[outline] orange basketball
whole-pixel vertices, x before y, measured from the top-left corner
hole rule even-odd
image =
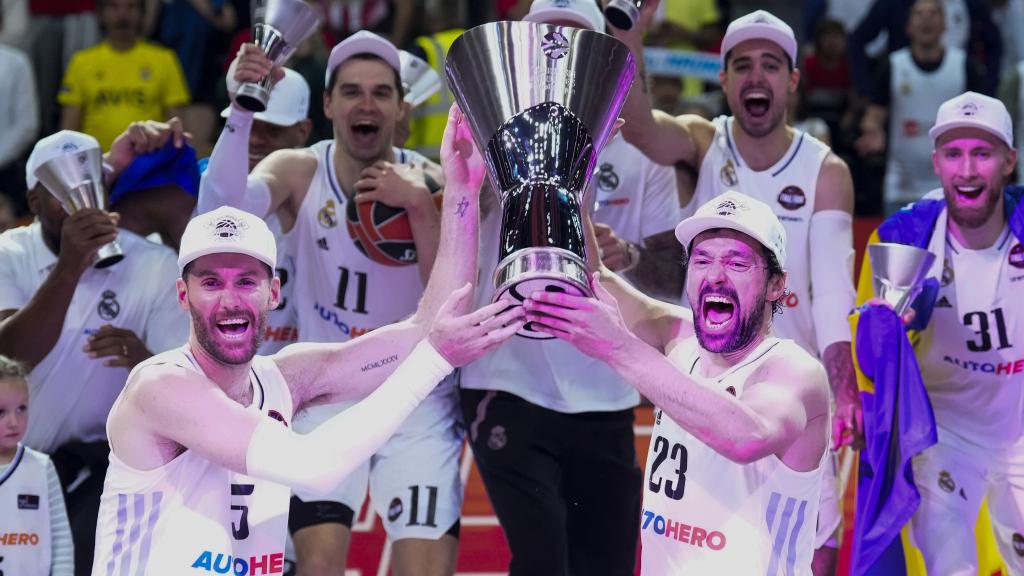
[[[346,222],[347,228],[358,249],[373,261],[390,266],[406,266],[417,263],[416,250],[408,215],[404,209],[392,207],[375,201],[361,202],[349,201],[346,208]],[[436,208],[440,210],[442,195],[434,192],[433,197]]]

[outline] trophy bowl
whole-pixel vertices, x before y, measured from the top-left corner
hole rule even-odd
[[[35,176],[54,197],[58,200],[69,215],[85,208],[94,208],[106,211],[106,194],[103,184],[102,161],[102,152],[98,147],[84,150],[70,150],[43,163],[35,170]],[[100,269],[116,264],[125,257],[116,240],[101,247],[93,258],[93,267]]]
[[[902,316],[907,310],[920,292],[922,284],[935,259],[935,255],[926,250],[912,246],[894,243],[877,243],[868,246],[868,253],[873,275],[873,284],[875,295],[890,304],[898,315]]]
[[[299,45],[307,39],[319,26],[320,18],[314,7],[301,0],[254,0],[253,5],[253,43],[260,47],[275,66],[283,64]],[[257,82],[245,82],[240,85],[235,95],[235,102],[244,109],[254,112],[264,112],[266,108],[273,82],[271,76],[267,74]]]
[[[494,299],[519,304],[537,290],[590,296],[581,208],[584,194],[600,152],[608,141],[635,74],[634,60],[627,47],[613,37],[589,30],[528,22],[497,22],[470,29],[452,44],[446,63],[446,73],[455,99],[468,121],[476,143],[485,160],[491,185],[501,200],[502,217],[499,262],[494,273]],[[535,338],[549,337],[526,325],[519,335]]]

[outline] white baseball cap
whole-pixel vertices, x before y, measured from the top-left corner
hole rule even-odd
[[[254,114],[254,119],[280,126],[292,126],[303,120],[308,118],[310,91],[309,85],[301,75],[293,70],[284,67],[284,77],[273,85],[266,110]],[[230,105],[221,112],[221,118],[228,118],[230,111]]]
[[[792,28],[782,20],[765,10],[758,10],[734,20],[729,24],[723,39],[721,47],[721,61],[724,69],[726,62],[726,56],[735,46],[747,40],[760,39],[768,40],[779,45],[788,56],[793,67],[797,67],[797,42]]]
[[[605,21],[603,13],[597,3],[593,0],[534,0],[527,15],[523,17],[524,21],[544,23],[567,21],[575,23],[578,27],[605,33]]]
[[[252,257],[268,265],[273,270],[276,266],[277,247],[274,237],[264,221],[252,214],[229,206],[222,206],[214,210],[198,215],[190,220],[181,238],[178,260],[179,274],[183,271],[186,265],[203,256],[222,253],[237,253]]]
[[[37,141],[26,164],[26,183],[29,190],[33,189],[39,181],[34,174],[38,168],[50,160],[66,154],[93,149],[101,149],[98,141],[92,136],[79,132],[68,130],[63,130]]]
[[[685,249],[689,249],[691,243],[696,236],[705,231],[717,228],[726,228],[741,232],[755,239],[770,251],[776,258],[780,266],[784,267],[786,260],[786,231],[771,208],[763,202],[734,190],[729,190],[714,198],[697,209],[694,215],[680,222],[675,229],[676,237]]]
[[[329,84],[332,72],[343,62],[354,55],[362,53],[372,54],[381,58],[397,71],[401,73],[401,63],[398,49],[388,40],[369,31],[361,30],[334,46],[330,54],[325,74],[325,87]]]
[[[1006,107],[999,99],[968,91],[943,103],[938,110],[935,124],[928,132],[934,144],[941,135],[950,130],[958,128],[976,128],[987,132],[997,137],[1009,147],[1013,148],[1013,133],[1012,120]]]

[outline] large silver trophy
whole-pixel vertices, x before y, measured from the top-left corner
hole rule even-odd
[[[601,148],[606,144],[629,90],[636,69],[628,47],[610,36],[588,30],[527,22],[498,22],[472,28],[454,42],[446,59],[446,73],[456,100],[468,119],[474,138],[484,157],[492,186],[501,198],[502,217],[499,262],[494,274],[495,300],[504,299],[518,304],[535,291],[552,291],[583,295],[590,294],[580,207]],[[526,325],[519,335],[535,338],[548,338]]]
[[[922,289],[922,283],[935,259],[935,255],[928,251],[917,247],[893,243],[877,243],[868,246],[868,252],[873,274],[873,284],[875,295],[892,305],[896,313],[901,316],[905,313]]]
[[[103,185],[102,152],[100,147],[81,150],[72,149],[45,162],[36,169],[35,176],[53,196],[59,200],[67,213],[72,214],[84,208],[94,208],[106,211],[106,193]],[[93,267],[98,268],[106,268],[122,260],[124,255],[116,240],[99,248],[93,260]]]
[[[302,0],[253,0],[253,42],[262,49],[268,58],[275,65],[282,65],[299,45],[307,39],[319,26],[319,15],[315,8]],[[269,74],[255,83],[250,82],[242,83],[236,93],[235,100],[241,107],[254,112],[265,112],[273,82]]]

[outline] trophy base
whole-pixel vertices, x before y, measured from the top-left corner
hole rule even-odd
[[[100,248],[94,257],[93,263],[93,267],[97,269],[103,269],[111,266],[119,262],[124,259],[124,254],[119,245],[114,241]]]
[[[491,302],[506,301],[512,306],[521,305],[525,299],[535,292],[540,291],[565,293],[576,296],[592,296],[589,284],[589,273],[583,261],[573,253],[564,249],[552,247],[534,247],[519,250],[500,261],[494,273],[494,284],[496,289]],[[550,335],[536,330],[528,322],[516,334],[526,338],[541,340],[554,338]]]
[[[261,85],[255,83],[247,82],[241,84],[235,95],[235,102],[244,109],[253,112],[265,112],[270,95],[270,91]]]

